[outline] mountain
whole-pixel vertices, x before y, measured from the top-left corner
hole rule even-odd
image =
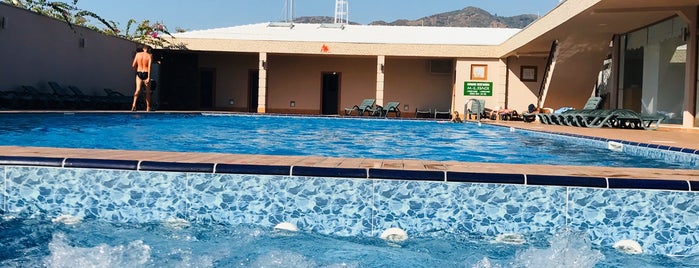
[[[377,21],[370,23],[369,25],[413,26],[461,27],[475,27],[498,28],[524,28],[537,19],[538,15],[526,14],[509,17],[505,17],[494,15],[482,9],[475,7],[466,7],[465,9],[437,14],[415,20],[400,19],[393,22]],[[303,17],[295,18],[294,21],[300,23],[333,23],[334,17],[309,16],[311,17]],[[358,24],[351,21],[350,24]]]

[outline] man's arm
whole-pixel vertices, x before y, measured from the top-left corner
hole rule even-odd
[[[135,70],[137,70],[137,66],[138,54],[136,54],[136,57],[135,55],[132,63],[132,68]]]
[[[151,70],[152,56],[149,54],[147,58],[147,63],[148,77],[146,81],[149,82],[150,82]]]

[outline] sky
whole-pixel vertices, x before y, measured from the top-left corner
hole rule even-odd
[[[157,21],[163,23],[172,31],[177,28],[188,30],[208,29],[285,20],[285,0],[121,0],[79,0],[77,4],[79,8],[93,12],[106,19],[117,22],[119,28],[123,29],[129,19]],[[435,14],[457,10],[470,6],[478,7],[498,16],[510,16],[524,14],[544,15],[559,4],[559,0],[401,0],[349,0],[349,20],[363,24],[381,20],[391,22],[400,19],[417,19]],[[294,0],[294,17],[309,16],[334,16],[335,0]]]

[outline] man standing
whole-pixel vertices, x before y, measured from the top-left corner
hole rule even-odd
[[[150,74],[152,58],[149,52],[150,47],[147,45],[143,45],[140,52],[136,54],[133,61],[132,66],[136,72],[136,87],[134,95],[133,102],[131,110],[136,112],[136,105],[141,88],[141,85],[144,84],[146,89],[146,94],[145,98],[146,106],[146,111],[151,111],[150,98]]]

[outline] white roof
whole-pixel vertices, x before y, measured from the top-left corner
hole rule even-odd
[[[262,41],[318,42],[357,43],[382,44],[426,44],[449,45],[498,45],[517,33],[521,29],[501,28],[480,28],[446,27],[396,26],[350,25],[302,24],[293,24],[293,28],[288,26],[282,27],[273,23],[254,24],[205,30],[198,30],[174,34],[175,38],[210,39],[247,40]]]

